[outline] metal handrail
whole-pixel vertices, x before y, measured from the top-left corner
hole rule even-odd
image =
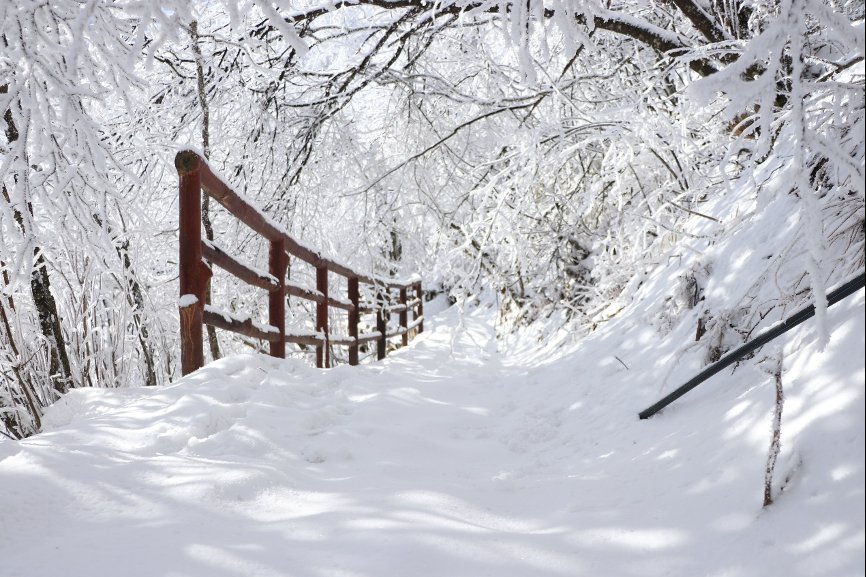
[[[733,351],[728,353],[699,373],[694,377],[654,404],[640,412],[638,417],[642,420],[649,418],[705,381],[715,374],[815,315],[815,305],[809,305],[795,313],[780,323],[769,328],[750,341],[745,343]],[[866,273],[861,272],[858,276],[843,284],[833,291],[827,294],[828,307],[837,303],[863,288],[866,283]]]

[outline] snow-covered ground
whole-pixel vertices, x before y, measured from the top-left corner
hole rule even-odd
[[[480,577],[485,576],[689,577],[862,576],[864,572],[864,298],[863,291],[829,310],[832,341],[823,354],[814,349],[815,329],[809,322],[783,337],[785,403],[782,426],[782,452],[775,472],[776,504],[765,510],[761,505],[774,398],[773,378],[752,361],[718,375],[650,420],[639,421],[636,413],[691,376],[700,365],[697,355],[684,353],[695,328],[684,326],[661,341],[657,330],[634,314],[611,321],[582,341],[561,332],[535,337],[528,331],[505,352],[494,338],[495,307],[452,308],[428,322],[429,330],[408,347],[377,364],[320,371],[297,362],[250,355],[223,359],[165,389],[73,390],[46,415],[47,431],[22,442],[0,441],[0,573],[3,577],[114,576]]]

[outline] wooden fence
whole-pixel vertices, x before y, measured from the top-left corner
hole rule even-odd
[[[366,343],[376,343],[378,360],[385,357],[389,338],[400,336],[400,346],[406,346],[412,334],[423,332],[423,303],[421,282],[417,280],[402,282],[365,275],[327,258],[300,244],[235,192],[211,171],[206,161],[193,151],[185,150],[176,154],[175,163],[179,178],[179,253],[181,368],[184,375],[204,366],[203,329],[204,324],[268,342],[270,355],[285,359],[287,342],[315,347],[317,368],[331,366],[330,349],[336,345],[348,347],[348,360],[351,365],[359,364],[359,348]],[[264,273],[244,264],[201,236],[201,195],[202,191],[218,202],[231,214],[269,242],[269,271]],[[221,268],[247,284],[268,292],[268,322],[263,324],[246,317],[240,317],[205,304],[205,292],[212,272],[208,262]],[[315,302],[315,331],[286,332],[286,299],[290,296]],[[286,280],[290,256],[306,263],[315,268],[316,290],[304,287]],[[347,314],[347,336],[330,333],[329,309],[340,309]],[[329,290],[329,277],[333,274],[346,278],[346,298],[339,298]],[[359,335],[362,315],[376,315],[376,330]],[[373,298],[361,302],[361,284],[372,285]],[[399,315],[398,327],[389,330],[388,322],[392,314]]]

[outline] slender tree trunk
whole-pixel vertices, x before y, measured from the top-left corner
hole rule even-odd
[[[129,299],[133,307],[133,322],[137,331],[146,370],[145,381],[146,386],[157,386],[157,380],[153,352],[150,342],[149,333],[144,320],[144,299],[142,290],[134,273],[128,253],[128,241],[124,241],[118,251],[121,256],[126,274],[129,293]]]
[[[38,407],[34,406],[32,396],[22,377],[19,363],[21,355],[15,342],[15,336],[9,323],[9,318],[6,314],[6,305],[0,300],[0,318],[4,331],[4,338],[0,339],[0,342],[10,349],[5,353],[17,381],[17,387],[21,392],[27,405],[27,411],[30,415],[37,430],[41,425],[40,415],[42,410]],[[0,396],[0,421],[6,429],[7,433],[17,439],[27,437],[27,428],[17,414],[18,401],[15,397],[15,389],[7,383],[6,388],[9,392],[8,403]],[[10,296],[8,301],[10,309],[15,310],[14,302]],[[4,269],[3,274],[4,283],[8,286],[8,277]],[[8,379],[8,373],[2,372],[0,377]]]
[[[14,390],[12,386],[8,386],[11,413],[4,410],[1,420],[8,433],[20,439],[41,429],[42,404],[38,400],[32,380],[26,373],[22,374],[22,357],[16,342],[6,310],[6,306],[0,299],[0,318],[5,334],[4,340],[10,351],[11,368],[25,403],[27,412],[32,419],[32,427],[28,427],[22,422],[20,417],[15,416],[16,399],[14,397]],[[14,301],[11,295],[7,299],[8,308],[14,313],[15,309]],[[9,286],[9,278],[7,272],[4,268],[3,275],[4,286]],[[5,267],[5,263],[0,262],[1,267]],[[0,403],[0,410],[4,405]]]
[[[390,231],[390,250],[388,251],[389,267],[389,277],[395,277],[399,269],[399,264],[402,259],[403,248],[395,222]]]
[[[13,362],[11,368],[17,383],[17,389],[21,394],[26,410],[32,420],[32,424],[22,422],[21,418],[15,415],[15,409],[18,401],[14,398],[14,387],[8,387],[12,412],[4,411],[0,420],[8,432],[15,437],[21,439],[39,431],[41,427],[42,404],[38,402],[38,398],[34,392],[33,382],[29,375],[23,373],[21,365]],[[9,323],[3,305],[0,303],[0,314],[14,361],[20,361],[20,355],[9,327]],[[0,402],[0,410],[4,405]]]
[[[50,277],[45,259],[41,249],[37,246],[34,250],[34,264],[31,274],[31,293],[39,318],[41,332],[49,343],[50,367],[54,390],[60,394],[64,393],[70,388],[72,374],[62,330],[56,302],[50,290]],[[20,135],[13,118],[10,108],[4,112],[7,139],[10,144],[17,141]],[[28,229],[27,224],[20,211],[12,206],[9,194],[4,184],[2,191],[3,197],[13,210],[14,217],[25,237],[33,232]],[[8,87],[4,84],[0,89],[0,93],[7,93]],[[32,216],[32,207],[28,206],[28,210]]]
[[[209,119],[209,107],[207,99],[203,65],[203,57],[201,52],[197,21],[192,21],[190,25],[190,33],[196,65],[197,85],[199,101],[202,112],[202,125],[201,129],[203,154],[206,160],[210,158]],[[207,241],[214,241],[214,234],[210,217],[209,206],[210,196],[202,193],[202,221]],[[213,326],[206,325],[206,327],[211,355],[214,360],[219,359],[221,355],[216,331]],[[205,293],[205,304],[211,305],[211,282],[209,278]]]
[[[763,496],[763,507],[767,507],[773,504],[773,494],[772,490],[774,470],[781,448],[781,421],[784,402],[784,394],[782,381],[783,359],[781,350],[779,350],[772,372],[775,388],[775,398],[772,427],[772,434],[765,471],[765,476]]]
[[[129,241],[116,236],[110,225],[104,225],[102,220],[95,214],[94,219],[99,227],[106,228],[113,241],[120,244],[116,248],[117,254],[122,263],[126,282],[126,299],[133,309],[133,323],[141,349],[142,356],[145,364],[145,386],[157,386],[157,381],[153,349],[144,317],[145,315],[144,296],[134,271],[129,254]],[[123,223],[124,233],[126,228]]]
[[[56,303],[50,289],[50,279],[46,262],[39,248],[35,252],[35,265],[31,275],[31,290],[34,303],[37,309],[42,333],[48,339],[50,347],[50,369],[55,391],[59,394],[67,392],[71,385],[71,369]]]

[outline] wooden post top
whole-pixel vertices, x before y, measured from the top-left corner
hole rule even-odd
[[[179,175],[183,175],[191,173],[200,168],[201,160],[199,155],[195,152],[191,150],[182,150],[175,155],[175,166]]]

